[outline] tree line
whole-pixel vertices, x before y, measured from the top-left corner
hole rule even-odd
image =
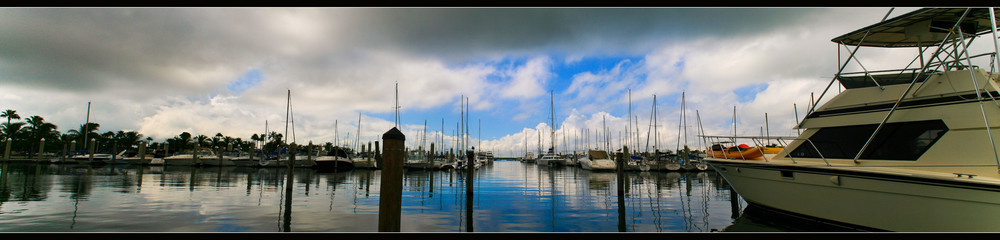
[[[287,145],[284,141],[281,133],[274,132],[253,134],[248,141],[238,137],[227,136],[221,133],[210,136],[202,134],[196,136],[188,132],[184,132],[160,142],[154,142],[152,137],[146,137],[135,131],[112,131],[100,132],[100,124],[91,122],[81,125],[76,129],[71,129],[65,132],[60,132],[57,125],[47,122],[40,116],[30,116],[21,121],[21,116],[14,110],[8,109],[0,113],[0,119],[7,118],[0,128],[0,141],[7,145],[9,140],[11,155],[21,155],[33,159],[41,147],[44,153],[62,153],[65,145],[67,151],[78,152],[86,151],[88,139],[93,139],[94,153],[111,153],[116,154],[122,150],[133,154],[137,153],[140,144],[146,144],[149,153],[161,151],[168,154],[193,151],[195,146],[212,149],[217,152],[249,152],[253,149],[269,153],[281,153],[287,151]],[[329,152],[335,147],[331,142],[315,145],[314,151]],[[308,145],[299,143],[296,152],[306,152]]]

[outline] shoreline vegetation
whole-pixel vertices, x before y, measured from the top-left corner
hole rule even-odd
[[[180,133],[176,136],[160,141],[153,141],[153,137],[147,137],[136,131],[124,130],[100,132],[100,124],[92,122],[80,125],[76,128],[60,131],[59,126],[45,121],[43,117],[36,115],[23,118],[15,110],[7,109],[0,113],[0,119],[5,119],[0,127],[0,147],[4,148],[3,160],[20,160],[43,161],[66,154],[85,152],[88,146],[83,143],[93,141],[94,153],[109,153],[116,154],[124,150],[128,156],[137,154],[141,144],[146,144],[147,153],[163,153],[167,154],[191,152],[196,145],[219,152],[248,152],[253,151],[278,152],[287,147],[283,139],[283,134],[273,131],[266,133],[253,134],[249,139],[225,135],[221,132],[211,136],[202,134],[197,135],[187,132]],[[330,141],[313,146],[324,152],[331,150],[335,147]],[[312,143],[307,144],[297,144],[297,152],[305,152]],[[85,141],[85,137],[91,140]]]

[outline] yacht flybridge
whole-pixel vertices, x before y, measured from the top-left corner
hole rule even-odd
[[[826,89],[812,105],[814,106],[796,127],[803,130],[798,137],[769,139],[789,142],[782,150],[772,156],[755,159],[730,159],[709,157],[705,159],[750,204],[863,230],[920,232],[931,231],[957,232],[1000,231],[1000,115],[1000,104],[998,91],[997,18],[994,8],[926,8],[898,16],[832,39],[849,53]],[[913,49],[914,59],[902,69],[879,70],[870,69],[857,58],[858,51],[870,48]],[[817,108],[823,96],[838,91],[833,82],[839,82],[844,90]],[[970,44],[982,37],[991,44],[987,49],[969,48]],[[861,70],[857,72],[844,72],[847,66]],[[762,138],[747,137],[760,144]],[[969,50],[988,51],[984,53],[974,53]]]

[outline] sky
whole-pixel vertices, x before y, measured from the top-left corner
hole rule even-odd
[[[346,146],[380,140],[382,134],[395,126],[397,100],[399,124],[409,146],[454,147],[465,98],[467,102],[469,144],[502,156],[518,156],[551,146],[550,128],[556,126],[556,151],[580,151],[598,146],[597,132],[608,132],[613,146],[629,145],[632,149],[675,149],[679,145],[704,148],[697,135],[732,135],[734,126],[738,135],[795,136],[796,115],[803,117],[812,96],[820,96],[835,74],[846,50],[829,39],[881,21],[888,11],[891,18],[917,9],[884,7],[788,8],[252,8],[0,8],[0,110],[13,109],[23,118],[38,115],[57,125],[61,133],[84,124],[90,102],[90,121],[100,124],[99,132],[132,130],[160,142],[186,131],[194,135],[224,135],[249,139],[252,134],[275,130],[299,144],[333,142]],[[908,52],[857,53],[865,68],[903,67],[915,54]],[[846,71],[860,69],[852,62]],[[291,122],[285,119],[290,105]]]

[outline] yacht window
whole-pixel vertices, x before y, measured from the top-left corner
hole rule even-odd
[[[885,124],[859,159],[898,160],[916,160],[948,130],[947,126],[940,120],[891,123]],[[830,158],[853,159],[877,127],[877,124],[823,128],[809,138],[815,145],[815,148],[807,142],[801,145],[789,154],[793,157],[820,158],[816,151],[817,148],[822,153],[822,157]]]

